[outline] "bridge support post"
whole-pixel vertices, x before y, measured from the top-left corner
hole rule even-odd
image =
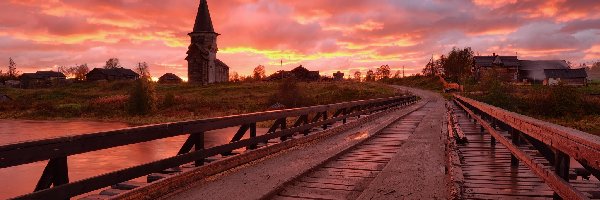
[[[509,132],[511,136],[512,143],[516,146],[519,146],[520,144],[520,133],[515,129],[511,127],[509,127]],[[515,156],[512,153],[511,155],[511,166],[514,167],[518,167],[519,165],[519,159]]]
[[[322,113],[323,120],[327,120],[328,118],[328,112],[326,111]],[[323,127],[322,125],[323,130],[326,130],[327,129],[329,124],[323,124]]]
[[[255,138],[257,136],[256,133],[256,121],[255,123],[251,123],[249,128],[250,132],[250,136],[248,137],[252,138]],[[248,147],[248,149],[253,150],[251,149],[255,149],[257,148],[257,144],[253,144]]]
[[[556,150],[555,153],[555,161],[554,165],[555,167],[555,171],[559,177],[560,177],[567,182],[569,182],[569,176],[570,158],[568,155],[563,152],[559,151],[561,150]],[[556,192],[552,195],[554,199],[562,199],[564,198],[560,197]]]
[[[205,147],[204,142],[204,132],[199,132],[201,133],[196,133],[192,135],[194,138],[194,146],[195,151],[204,151]],[[195,162],[195,166],[200,166],[204,165],[205,159],[203,158],[199,160],[196,160]]]
[[[67,157],[61,157],[55,158],[50,159],[43,172],[36,186],[34,191],[38,191],[50,188],[52,185],[57,186],[69,183]]]

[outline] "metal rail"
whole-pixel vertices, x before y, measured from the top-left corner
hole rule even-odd
[[[325,129],[330,125],[339,121],[345,123],[348,118],[372,113],[398,106],[411,104],[419,99],[415,96],[398,96],[393,97],[300,108],[247,114],[191,121],[146,126],[103,132],[24,142],[0,146],[0,169],[40,161],[49,160],[47,165],[33,193],[17,197],[17,199],[65,199],[153,173],[193,162],[198,166],[203,165],[206,158],[218,155],[230,155],[233,150],[242,148],[255,149],[258,144],[267,142],[272,139],[279,138],[283,141],[289,138],[296,133],[308,134],[310,130],[316,127],[321,127]],[[67,160],[68,156],[94,151],[161,139],[182,135],[190,135],[176,156],[148,163],[69,183]],[[204,149],[204,132],[236,126],[241,126],[229,144],[213,147],[208,149]],[[265,135],[256,136],[256,122],[275,120],[273,125]],[[296,118],[296,122],[291,127],[287,127],[287,118]],[[249,131],[250,138],[242,140],[243,136]],[[334,114],[328,119],[328,113]],[[309,121],[311,115],[315,116]]]
[[[521,161],[550,186],[555,192],[559,196],[566,199],[586,199],[588,198],[569,184],[569,163],[570,157],[574,158],[593,174],[598,177],[600,165],[600,137],[594,136],[583,132],[538,120],[511,112],[455,94],[455,102],[461,107],[473,118],[486,130],[492,135],[492,146],[497,140],[508,148],[512,154],[511,164],[518,167],[518,162]],[[553,165],[554,172],[549,168],[535,161],[527,154],[518,147],[522,139],[530,142]],[[497,126],[508,131],[511,136],[511,141],[494,128]]]

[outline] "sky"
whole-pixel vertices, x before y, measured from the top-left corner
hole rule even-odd
[[[229,65],[231,71],[246,75],[259,65],[265,65],[268,73],[290,69],[302,65],[312,70],[320,70],[322,75],[330,75],[338,70],[350,74],[357,70],[364,71],[386,64],[394,70],[405,68],[407,74],[418,73],[430,59],[446,53],[454,47],[471,47],[478,55],[517,55],[522,59],[550,59],[567,60],[576,64],[597,61],[600,57],[600,0],[363,0],[208,0],[215,31],[221,34],[218,39],[219,52],[217,57]],[[132,67],[138,62],[147,62],[154,77],[170,71],[187,79],[186,53],[198,6],[198,0],[0,0],[0,66],[7,66],[9,57],[14,59],[20,72],[55,69],[59,66],[70,66],[86,63],[91,67],[102,67],[109,58],[117,56],[125,67]]]

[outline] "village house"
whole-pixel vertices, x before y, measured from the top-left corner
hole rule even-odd
[[[268,81],[272,81],[286,79],[290,78],[295,79],[301,81],[319,81],[321,77],[319,71],[310,71],[302,66],[297,67],[290,71],[279,71],[273,74],[267,78]]]
[[[587,86],[587,78],[588,76],[585,69],[581,68],[582,69],[545,69],[544,71],[545,77],[544,81],[544,85],[556,85],[561,84],[573,86]]]
[[[542,84],[546,78],[544,71],[548,69],[569,69],[569,66],[567,62],[563,60],[519,60],[520,67],[519,65],[519,71],[518,82],[528,84],[536,83],[537,84]]]
[[[172,73],[167,73],[165,74],[159,78],[158,83],[163,84],[179,84],[183,82],[183,80],[179,77],[176,75]]]
[[[337,71],[337,72],[333,74],[333,77],[334,81],[343,81],[344,79],[344,73],[343,73],[339,71]]]
[[[498,74],[498,78],[503,81],[508,82],[516,81],[518,72],[519,62],[517,56],[499,56],[494,53],[492,56],[474,56],[474,71],[477,79],[487,76],[493,71]]]
[[[63,73],[59,72],[49,71],[38,71],[35,73],[25,73],[20,76],[21,87],[25,88],[44,87],[48,87],[56,85],[63,84],[66,82],[66,77]]]
[[[107,69],[101,68],[96,68],[92,70],[87,74],[86,75],[86,80],[91,81],[97,81],[104,80],[108,81],[123,80],[136,80],[140,78],[140,75],[130,69],[120,68]]]

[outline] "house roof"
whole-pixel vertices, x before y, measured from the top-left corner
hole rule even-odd
[[[165,74],[159,78],[159,82],[161,80],[175,80],[182,81],[182,79],[176,75],[172,73],[167,73]]]
[[[519,65],[519,61],[517,57],[518,56],[474,56],[474,61],[476,66],[481,67],[491,67],[495,65],[499,65],[507,67],[518,67]]]
[[[201,0],[198,10],[195,23],[194,25],[193,32],[206,32],[215,33],[211,18],[210,13],[208,6],[207,0]]]
[[[87,74],[92,73],[99,73],[111,76],[138,76],[140,75],[130,69],[122,68],[116,68],[110,69],[100,68],[96,68],[91,71]]]
[[[35,73],[25,73],[20,77],[36,79],[53,78],[66,78],[66,77],[63,73],[59,72],[49,71],[38,71]]]
[[[519,62],[521,66],[520,65],[519,70],[536,70],[555,69],[569,69],[569,66],[567,62],[563,60],[520,60]]]
[[[579,78],[587,78],[587,74],[585,69],[581,68],[582,69],[546,69],[545,68],[544,73],[547,78],[562,78],[566,79]]]

